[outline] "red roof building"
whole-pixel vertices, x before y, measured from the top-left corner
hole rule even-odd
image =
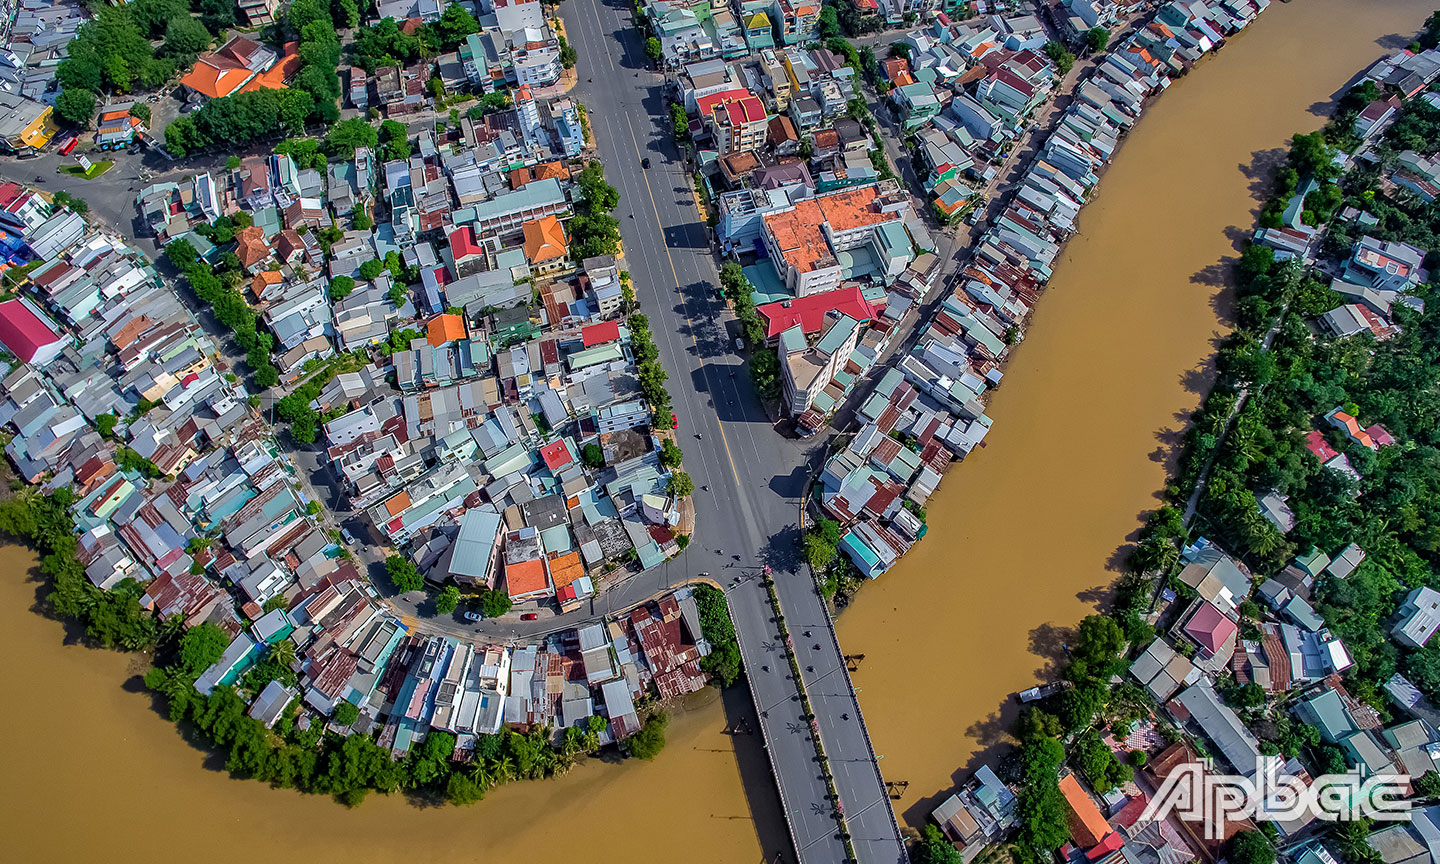
[[[27,300],[21,298],[0,303],[0,343],[11,353],[24,362],[39,365],[44,365],[54,360],[61,352],[67,340],[55,329],[41,312]]]
[[[828,314],[832,311],[842,313],[862,323],[873,320],[878,312],[877,307],[865,299],[858,287],[850,287],[810,295],[792,300],[772,303],[758,307],[757,311],[767,323],[767,339],[772,339],[791,327],[800,324],[807,336],[817,335],[823,328]]]
[[[1305,448],[1323,464],[1340,454],[1325,441],[1322,433],[1316,430],[1312,430],[1305,435]]]
[[[582,342],[586,348],[614,341],[619,338],[619,321],[607,321],[585,327],[581,331]]]
[[[564,441],[560,440],[540,448],[540,454],[548,469],[554,472],[558,472],[574,461]]]
[[[1184,626],[1185,633],[1198,644],[1206,657],[1213,657],[1220,653],[1236,636],[1237,630],[1235,623],[1213,605],[1205,601]]]

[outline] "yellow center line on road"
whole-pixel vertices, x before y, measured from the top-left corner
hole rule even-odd
[[[719,428],[722,444],[738,492],[741,488],[741,482],[724,427],[717,415],[717,426]],[[663,232],[663,223],[659,216],[648,174],[642,176],[657,225],[661,226]],[[644,159],[629,113],[625,117],[635,154],[638,159]],[[668,245],[665,248],[667,260],[669,264],[678,290],[680,290],[678,272]],[[694,324],[687,311],[682,313],[689,328],[692,345],[698,349],[698,342],[694,336],[695,328]],[[602,52],[613,73],[616,69],[613,58],[608,49]],[[597,29],[603,33],[598,10],[594,10]],[[705,375],[702,361],[701,373]],[[682,309],[686,308],[682,302]],[[697,200],[697,212],[699,207]]]
[[[738,473],[723,425],[717,415],[717,425],[719,429],[722,443],[737,489],[741,486]],[[653,190],[646,173],[642,177],[657,225],[663,226],[653,194]],[[626,121],[637,158],[643,158],[630,116],[626,113]],[[673,256],[667,243],[665,250],[666,257],[672,272],[678,291],[680,290],[678,272],[673,260]],[[695,326],[687,311],[683,311],[684,319],[689,328],[692,345],[698,349],[698,342],[694,336]],[[682,310],[687,308],[682,301]],[[703,360],[701,373],[704,375]]]

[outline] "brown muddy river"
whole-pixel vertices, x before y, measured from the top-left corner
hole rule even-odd
[[[1224,334],[1220,263],[1254,224],[1256,168],[1270,163],[1292,134],[1319,128],[1318,110],[1374,59],[1408,43],[1435,6],[1431,0],[1297,0],[1272,4],[1256,23],[1170,88],[1140,121],[1088,205],[989,410],[996,424],[987,447],[950,471],[928,509],[929,534],[896,568],[866,587],[840,620],[839,639],[847,652],[867,655],[855,681],[886,780],[909,780],[909,793],[897,805],[904,822],[920,826],[941,792],[976,768],[977,756],[1001,744],[1016,710],[1012,694],[1034,684],[1065,629],[1090,612],[1113,578],[1117,551],[1159,501],[1171,442],[1178,439],[1183,417],[1198,405],[1216,340]]]
[[[929,509],[930,535],[899,567],[866,588],[840,621],[846,652],[867,655],[856,681],[886,778],[911,782],[899,808],[905,821],[918,826],[935,796],[967,773],[977,752],[998,743],[1012,693],[1035,682],[1054,629],[1074,625],[1114,576],[1109,563],[1164,484],[1163,456],[1182,415],[1198,403],[1197,385],[1218,336],[1216,262],[1234,253],[1234,233],[1252,224],[1251,167],[1291,135],[1320,125],[1310,106],[1325,102],[1368,62],[1408,40],[1434,7],[1434,0],[1300,0],[1274,5],[1256,24],[1159,100],[1134,132],[1091,203],[990,409],[998,426],[986,449],[952,471]],[[386,860],[593,862],[758,862],[782,840],[774,792],[754,739],[725,736],[725,713],[715,696],[673,719],[667,748],[655,763],[588,764],[557,780],[507,785],[470,809],[419,809],[403,799],[373,796],[357,809],[229,778],[178,734],[138,688],[131,657],[64,644],[62,627],[33,613],[32,556],[13,548],[0,550],[0,691],[7,696],[7,742],[0,770],[0,829],[5,859],[20,862],[147,862],[197,854],[216,864]]]

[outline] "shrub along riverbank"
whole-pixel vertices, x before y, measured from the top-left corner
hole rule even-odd
[[[68,512],[75,497],[63,488],[48,496],[23,485],[0,503],[0,532],[35,549],[47,584],[42,607],[53,617],[75,621],[94,644],[112,649],[151,653],[152,667],[143,677],[147,686],[165,699],[170,719],[195,733],[212,748],[226,754],[226,770],[237,778],[248,778],[307,793],[329,795],[352,807],[372,792],[402,792],[422,799],[464,805],[479,801],[494,786],[514,780],[545,778],[565,773],[582,758],[597,751],[607,721],[595,715],[582,727],[567,727],[556,742],[549,727],[479,736],[469,762],[452,761],[457,739],[448,732],[433,731],[398,762],[367,734],[349,729],[359,718],[354,706],[344,702],[328,719],[303,712],[299,697],[290,704],[272,729],[248,715],[248,697],[276,679],[289,686],[296,683],[294,646],[286,640],[273,646],[234,686],[217,686],[207,697],[196,690],[193,682],[224,653],[231,636],[216,624],[204,623],[187,628],[178,616],[161,620],[139,604],[145,587],[131,578],[106,591],[92,585],[76,555],[75,525]],[[721,684],[731,684],[739,674],[738,648],[722,593],[708,586],[699,595],[703,629],[715,650],[706,661],[706,670]],[[638,734],[623,745],[632,756],[652,760],[664,747],[667,715],[652,711]]]
[[[1409,293],[1424,301],[1424,312],[1397,301],[1390,310],[1399,334],[1379,341],[1368,331],[1337,339],[1311,326],[1316,317],[1345,301],[1297,260],[1278,261],[1269,248],[1250,244],[1235,267],[1236,327],[1218,352],[1216,384],[1191,419],[1175,475],[1165,491],[1170,504],[1151,515],[1130,557],[1111,612],[1082,621],[1073,654],[1060,674],[1071,686],[1021,717],[1015,774],[1022,781],[1018,851],[1023,862],[1045,861],[1069,837],[1053,781],[1069,741],[1074,764],[1100,792],[1124,780],[1130,769],[1098,742],[1099,726],[1118,732],[1154,708],[1146,693],[1128,682],[1107,684],[1153,636],[1145,622],[1156,587],[1185,588],[1173,578],[1181,544],[1201,534],[1217,541],[1263,579],[1297,556],[1317,550],[1330,556],[1356,542],[1367,557],[1347,579],[1320,578],[1315,587],[1316,609],[1356,660],[1344,676],[1347,689],[1386,719],[1391,713],[1379,687],[1399,669],[1433,699],[1440,698],[1440,648],[1402,649],[1388,637],[1387,625],[1410,589],[1440,586],[1440,313],[1432,285],[1419,285]],[[1370,93],[1340,100],[1341,118],[1317,133],[1296,135],[1259,220],[1273,226],[1300,189],[1315,181],[1303,202],[1302,221],[1328,230],[1320,255],[1343,261],[1359,234],[1419,244],[1434,267],[1440,234],[1440,206],[1385,190],[1377,163],[1363,162],[1342,176],[1333,146],[1355,145],[1343,117]],[[1283,710],[1267,710],[1265,693],[1225,677],[1216,687],[1260,739],[1260,750],[1300,758],[1313,776],[1344,769],[1344,758]],[[1393,165],[1399,150],[1410,149],[1428,157],[1440,151],[1440,109],[1413,99],[1377,147],[1378,165]],[[1339,406],[1366,425],[1380,423],[1397,443],[1373,450],[1350,442],[1326,424],[1325,414]],[[1314,430],[1349,459],[1359,479],[1322,465],[1305,447],[1305,436]],[[1274,861],[1275,852],[1263,833],[1245,832],[1231,840],[1231,860]],[[1256,495],[1272,491],[1287,498],[1295,527],[1283,533],[1260,513]],[[1262,616],[1257,604],[1241,603],[1242,633]],[[1184,525],[1182,508],[1196,494],[1195,524]],[[1378,216],[1377,224],[1359,225],[1357,213]],[[1175,741],[1179,734],[1162,721],[1160,733]]]

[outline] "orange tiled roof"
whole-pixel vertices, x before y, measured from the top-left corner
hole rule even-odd
[[[241,230],[236,236],[237,246],[235,251],[243,267],[248,268],[263,261],[270,256],[271,249],[265,239],[263,230],[259,227],[252,225]]]
[[[549,565],[551,580],[556,590],[558,591],[568,586],[586,574],[578,552],[571,552],[561,555],[551,555]]]
[[[435,317],[428,323],[427,338],[428,344],[434,348],[449,342],[464,339],[466,335],[466,329],[463,316],[452,314],[443,314]]]
[[[523,224],[524,240],[523,248],[527,259],[532,263],[538,263],[564,257],[568,252],[566,235],[563,226],[557,217],[550,215],[536,220],[527,221]]]
[[[389,515],[393,517],[398,515],[410,507],[412,502],[408,492],[403,491],[384,502]]]
[[[218,65],[211,59],[201,58],[190,72],[180,78],[181,84],[209,98],[220,98],[230,95],[238,90],[253,77],[253,72],[243,67],[235,67],[227,65]]]
[[[507,563],[505,567],[506,586],[510,597],[515,598],[550,589],[544,564],[541,560],[535,559],[513,563]]]
[[[271,286],[276,285],[284,281],[283,275],[277,271],[262,271],[252,279],[251,290],[256,298],[262,298],[264,294]]]
[[[895,217],[880,211],[875,205],[879,194],[875,187],[859,187],[830,195],[798,202],[792,210],[766,215],[763,219],[787,263],[801,272],[811,272],[834,258],[822,228],[827,223],[838,233],[869,225],[880,224]]]
[[[1071,835],[1077,845],[1083,848],[1089,848],[1098,844],[1111,830],[1104,817],[1081,786],[1075,776],[1071,774],[1061,779],[1059,783],[1060,790],[1064,796],[1070,812],[1070,825]]]
[[[286,89],[288,83],[298,72],[302,62],[298,54],[298,42],[288,42],[284,47],[284,52],[278,62],[268,70],[256,76],[240,88],[240,92],[250,92],[261,89]]]

